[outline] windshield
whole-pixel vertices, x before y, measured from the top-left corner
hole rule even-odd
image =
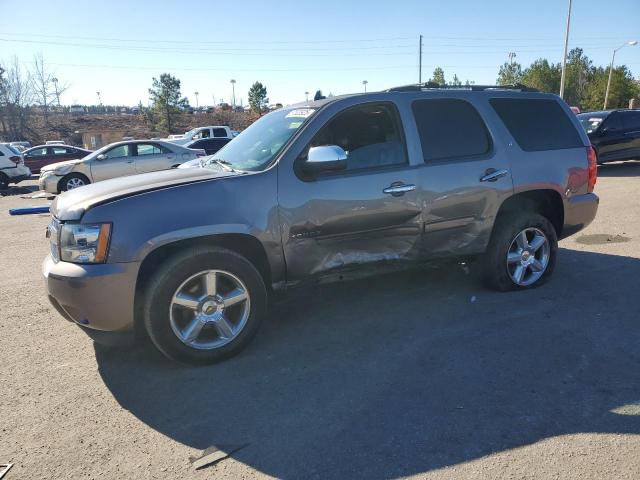
[[[594,132],[600,125],[606,117],[606,115],[581,114],[580,114],[577,117],[585,130],[588,134]]]
[[[300,127],[316,110],[311,108],[296,108],[292,109],[281,109],[267,115],[254,123],[241,133],[214,155],[203,162],[203,166],[210,167],[219,162],[229,166],[234,169],[245,171],[259,171],[265,169],[273,160],[287,142]]]

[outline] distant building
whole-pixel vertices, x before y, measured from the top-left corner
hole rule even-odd
[[[82,142],[85,148],[91,150],[95,150],[111,143],[122,141],[126,135],[126,131],[92,131],[82,133]]]

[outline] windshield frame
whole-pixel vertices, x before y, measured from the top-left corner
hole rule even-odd
[[[286,113],[286,115],[280,120],[284,120],[289,113],[298,110],[313,110],[313,112],[303,118],[301,123],[289,137],[272,156],[272,157],[258,168],[252,169],[244,169],[233,163],[233,161],[224,157],[224,150],[234,142],[238,141],[246,130],[242,132],[218,151],[210,156],[207,160],[202,162],[201,166],[204,168],[209,168],[220,163],[224,164],[228,168],[232,168],[234,172],[245,173],[258,173],[266,171],[276,164],[294,141],[308,126],[313,118],[317,117],[318,113],[324,106],[296,105],[288,107],[281,108],[262,117],[247,128],[250,128],[258,122],[262,121],[270,115]]]

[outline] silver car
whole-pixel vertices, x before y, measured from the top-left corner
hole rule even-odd
[[[81,159],[61,162],[48,165],[41,169],[39,180],[40,189],[55,194],[107,179],[174,168],[183,163],[206,155],[204,150],[186,148],[182,146],[159,140],[137,140],[113,143],[95,151]]]

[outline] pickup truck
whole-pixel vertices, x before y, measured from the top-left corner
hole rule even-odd
[[[187,132],[183,135],[171,135],[165,140],[169,142],[181,145],[185,145],[195,140],[207,138],[223,138],[232,139],[238,133],[227,126],[208,126],[206,127],[201,127],[195,128]]]
[[[440,257],[477,258],[488,286],[501,291],[525,290],[542,285],[552,276],[558,255],[557,241],[582,229],[595,218],[599,199],[593,192],[597,174],[595,154],[577,118],[559,97],[519,87],[432,88],[424,85],[412,85],[387,91],[334,97],[280,109],[261,118],[213,156],[204,158],[202,167],[171,170],[104,181],[64,193],[52,203],[49,229],[50,253],[42,265],[49,297],[55,308],[100,343],[129,343],[137,332],[147,332],[155,346],[170,358],[194,364],[209,364],[236,354],[251,340],[267,310],[269,295],[292,286],[341,279],[343,271],[374,275],[387,265],[403,267]]]

